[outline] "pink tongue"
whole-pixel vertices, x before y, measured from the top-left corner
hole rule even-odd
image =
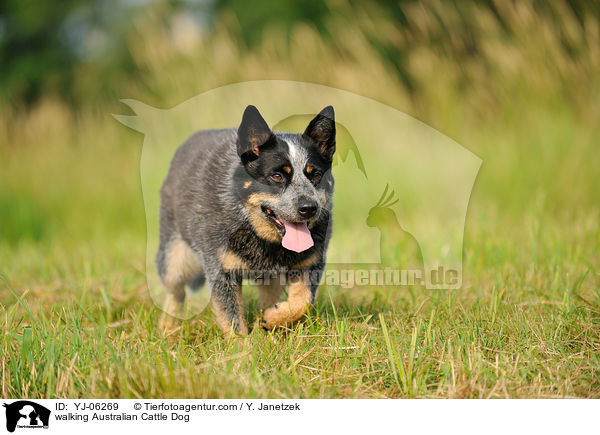
[[[302,252],[308,249],[314,245],[314,243],[306,223],[295,224],[281,219],[285,227],[285,234],[282,241],[282,246],[287,249],[297,252]]]

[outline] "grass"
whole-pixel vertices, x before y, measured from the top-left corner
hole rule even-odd
[[[600,397],[600,196],[597,191],[599,90],[597,24],[593,19],[583,26],[561,13],[559,24],[536,13],[531,4],[520,2],[520,7],[501,9],[509,30],[479,6],[468,6],[464,16],[436,5],[406,10],[413,33],[408,37],[377,13],[347,25],[351,17],[337,18],[328,24],[334,40],[324,43],[312,28],[302,24],[286,39],[268,30],[265,42],[250,50],[239,45],[235,36],[220,28],[209,39],[193,42],[193,56],[172,46],[168,30],[159,27],[160,10],[149,12],[129,46],[147,74],[114,92],[165,108],[211,87],[242,80],[282,78],[329,84],[377,99],[425,121],[473,151],[484,160],[472,196],[465,229],[462,290],[448,292],[406,288],[402,290],[322,287],[311,317],[289,329],[266,332],[256,327],[245,341],[224,340],[208,310],[165,337],[156,327],[159,314],[146,289],[146,227],[139,175],[141,137],[110,119],[110,113],[124,113],[114,98],[74,109],[50,95],[30,110],[16,110],[0,104],[0,353],[1,397],[308,397],[467,397]],[[411,93],[365,41],[376,36],[407,49],[407,73],[419,79]],[[439,38],[438,18],[460,33],[456,20],[467,16],[470,32],[481,44],[477,57],[460,58],[461,39]],[[244,296],[251,324],[259,315],[254,290]],[[569,51],[557,39],[556,26],[568,29]]]
[[[113,246],[113,252],[101,246],[94,266],[81,260],[90,254],[76,251],[65,257],[53,248],[39,255],[63,259],[47,267],[49,275],[58,270],[73,270],[61,278],[40,278],[23,293],[12,290],[2,293],[2,397],[299,397],[322,398],[345,397],[599,397],[600,362],[598,326],[600,319],[600,297],[597,274],[581,266],[549,260],[555,253],[551,239],[540,254],[549,259],[546,264],[521,266],[506,258],[513,249],[524,248],[519,242],[506,243],[503,250],[490,242],[487,247],[467,247],[466,288],[459,291],[403,291],[322,289],[312,316],[290,329],[267,332],[257,327],[243,342],[224,340],[209,311],[165,336],[157,328],[158,311],[147,294],[143,270],[143,252],[138,248],[139,263],[118,258],[131,253],[130,241]],[[244,297],[251,323],[259,315],[254,291]],[[580,249],[597,249],[595,240],[575,240]]]

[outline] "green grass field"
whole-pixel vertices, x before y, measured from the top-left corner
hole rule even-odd
[[[289,329],[268,332],[256,327],[247,339],[228,341],[217,328],[210,309],[165,335],[157,328],[159,314],[146,289],[146,225],[139,170],[142,136],[123,127],[109,115],[128,111],[113,98],[74,108],[51,95],[26,111],[0,104],[0,396],[40,398],[176,397],[369,398],[400,397],[431,398],[497,398],[600,397],[600,194],[598,188],[600,125],[600,52],[595,21],[582,28],[566,17],[558,24],[535,16],[532,6],[524,6],[530,14],[508,9],[504,12],[514,25],[509,39],[485,12],[475,7],[469,13],[483,50],[481,57],[456,60],[456,40],[448,40],[441,50],[428,49],[436,25],[426,11],[412,10],[422,38],[411,41],[410,72],[420,80],[412,93],[363,40],[380,28],[395,44],[410,44],[388,28],[387,18],[376,16],[349,31],[342,21],[329,23],[339,40],[324,43],[312,28],[299,26],[289,40],[274,36],[251,50],[239,49],[235,37],[222,30],[195,46],[194,56],[169,49],[169,41],[150,13],[130,48],[147,73],[114,92],[165,108],[207,89],[236,81],[272,78],[322,83],[371,97],[426,122],[484,159],[471,199],[465,230],[462,290],[450,291],[321,288],[311,317]],[[567,30],[570,45],[582,50],[566,50],[548,30],[557,25]],[[260,316],[253,290],[244,295],[250,325]],[[317,59],[328,58],[327,69]]]
[[[209,310],[194,321],[184,322],[166,337],[156,328],[159,313],[147,294],[143,270],[143,239],[123,239],[95,243],[92,248],[28,246],[2,254],[2,262],[14,265],[16,293],[2,292],[2,397],[307,397],[311,398],[364,397],[598,397],[600,299],[597,274],[582,257],[597,258],[598,219],[580,223],[586,228],[569,241],[555,236],[563,230],[559,223],[541,231],[535,221],[514,232],[524,242],[499,240],[492,230],[481,229],[471,236],[466,251],[466,287],[459,291],[384,292],[355,289],[331,291],[323,289],[311,317],[291,329],[268,333],[257,327],[246,340],[229,342],[220,333]],[[514,253],[534,250],[540,265],[512,259]],[[251,291],[245,298],[250,322],[259,312]]]

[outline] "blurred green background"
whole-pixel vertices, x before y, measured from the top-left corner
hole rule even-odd
[[[568,233],[598,216],[597,172],[600,162],[598,150],[600,103],[600,32],[598,3],[582,2],[394,2],[310,1],[306,2],[180,1],[111,0],[92,2],[73,0],[56,3],[8,0],[0,5],[0,181],[0,268],[17,284],[60,276],[66,269],[83,270],[78,262],[124,261],[117,253],[135,263],[144,241],[145,225],[138,171],[142,137],[113,120],[111,113],[132,113],[118,99],[130,97],[160,108],[168,108],[214,87],[246,80],[281,79],[319,83],[370,97],[420,119],[480,156],[485,163],[477,180],[467,227],[467,240],[488,224],[499,240],[515,239],[514,228],[531,219],[534,227],[544,220],[557,223],[562,232],[562,245],[569,243]],[[63,250],[97,251],[95,255],[55,255]],[[520,253],[504,249],[507,258]],[[32,255],[43,256],[47,261],[34,261]]]
[[[28,242],[91,238],[106,231],[143,235],[143,219],[137,166],[142,138],[111,120],[110,113],[129,113],[119,98],[133,98],[165,109],[210,88],[245,80],[278,79],[307,81],[344,89],[378,100],[426,122],[482,157],[485,163],[474,196],[495,211],[520,211],[534,207],[556,216],[595,209],[600,195],[593,180],[599,166],[597,147],[599,106],[600,56],[599,8],[596,2],[418,2],[408,1],[356,2],[340,0],[279,2],[106,0],[93,2],[74,0],[56,3],[6,0],[0,4],[0,174],[0,235],[3,247]]]
[[[3,382],[3,396],[133,396],[136,390],[147,395],[199,395],[191,386],[199,363],[194,340],[186,363],[172,347],[161,356],[181,373],[161,387],[144,384],[158,377],[153,359],[140,363],[155,336],[144,276],[146,227],[139,168],[143,136],[119,124],[110,114],[134,114],[118,99],[131,98],[159,108],[170,108],[204,91],[239,81],[273,79],[305,81],[339,88],[377,100],[425,122],[478,155],[484,162],[476,181],[465,226],[464,290],[454,296],[405,293],[386,303],[382,292],[339,292],[336,304],[358,303],[358,314],[344,306],[350,331],[365,331],[367,342],[381,344],[376,358],[390,374],[377,316],[354,322],[360,315],[398,309],[399,332],[418,322],[437,321],[422,357],[423,376],[418,387],[395,390],[392,379],[365,378],[365,386],[340,386],[329,380],[314,396],[397,394],[484,396],[598,395],[599,240],[600,96],[600,9],[598,1],[395,1],[299,0],[276,2],[217,1],[83,0],[48,1],[2,0],[0,4],[0,273],[24,299],[47,331],[49,344],[63,323],[76,332],[62,336],[66,347],[78,352],[80,327],[115,327],[105,335],[118,351],[132,350],[121,360],[96,356],[96,338],[88,336],[89,349],[73,356],[58,352],[49,357],[46,344],[35,351],[48,362],[43,371],[33,372],[20,356],[25,354],[23,327],[32,324],[6,286],[0,284],[2,323],[13,332],[0,345],[9,357],[12,382]],[[259,375],[249,369],[249,388],[235,369],[206,379],[231,385],[232,390],[201,390],[208,395],[230,394],[293,396],[312,383],[312,371],[300,385],[265,388]],[[204,325],[193,331],[200,343],[212,340],[213,352],[223,352],[219,332]],[[286,380],[288,362],[298,360],[293,345],[282,362],[274,363],[273,374]],[[340,330],[336,311],[323,315],[322,337]],[[360,373],[374,369],[371,354],[355,361]],[[134,319],[137,339],[127,326]],[[503,349],[501,354],[488,354],[487,348]],[[314,362],[328,369],[331,361]],[[529,364],[514,374],[517,364]],[[399,347],[407,336],[398,334]]]

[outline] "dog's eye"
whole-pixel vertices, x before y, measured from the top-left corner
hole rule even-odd
[[[271,175],[271,179],[277,182],[279,182],[283,181],[283,175],[280,173],[276,172]]]
[[[314,183],[318,183],[320,180],[322,176],[322,173],[318,171],[315,171],[312,176],[312,179]]]

